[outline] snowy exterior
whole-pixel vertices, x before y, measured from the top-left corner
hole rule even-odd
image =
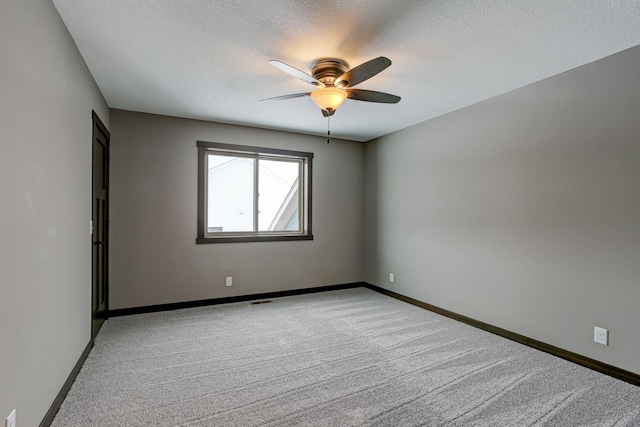
[[[259,185],[258,231],[298,230],[299,222],[298,216],[299,196],[298,188],[299,162],[295,161],[268,160],[249,157],[238,157],[209,154],[208,159],[208,177],[207,228],[209,232],[254,232],[254,219],[253,198],[255,161],[259,163]]]

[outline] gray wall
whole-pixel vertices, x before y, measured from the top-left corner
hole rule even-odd
[[[365,163],[365,281],[488,323],[640,374],[640,308],[640,51],[638,47],[523,88],[406,129],[366,144]],[[610,347],[593,344],[593,326],[610,329]],[[395,283],[388,283],[388,272],[395,272]]]
[[[323,138],[237,126],[115,110],[111,110],[111,190],[110,305],[113,309],[295,289],[354,282],[362,280],[362,209],[364,144],[355,142],[335,140],[328,144]],[[313,152],[313,241],[240,243],[196,245],[197,193],[197,140],[268,147]],[[225,276],[233,276],[233,287],[225,287]]]
[[[90,339],[91,251],[89,224],[91,217],[91,168],[92,108],[108,126],[109,111],[86,66],[50,0],[1,0],[0,5],[0,418],[2,423],[12,409],[17,408],[17,425],[23,427],[36,426],[42,419]]]

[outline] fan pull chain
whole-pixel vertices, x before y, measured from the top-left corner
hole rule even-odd
[[[330,116],[327,116],[327,136],[328,136],[327,140],[327,144],[331,143],[330,142]]]

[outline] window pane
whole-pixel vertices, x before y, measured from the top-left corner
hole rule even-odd
[[[208,154],[207,227],[208,232],[249,232],[254,231],[254,182],[255,158]]]
[[[300,198],[299,189],[299,178],[301,161],[259,159],[259,231],[299,231],[299,202]]]

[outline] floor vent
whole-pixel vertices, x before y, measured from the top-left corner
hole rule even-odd
[[[272,301],[270,300],[263,300],[259,301],[254,301],[249,304],[255,305],[258,304],[263,304],[272,303]]]

